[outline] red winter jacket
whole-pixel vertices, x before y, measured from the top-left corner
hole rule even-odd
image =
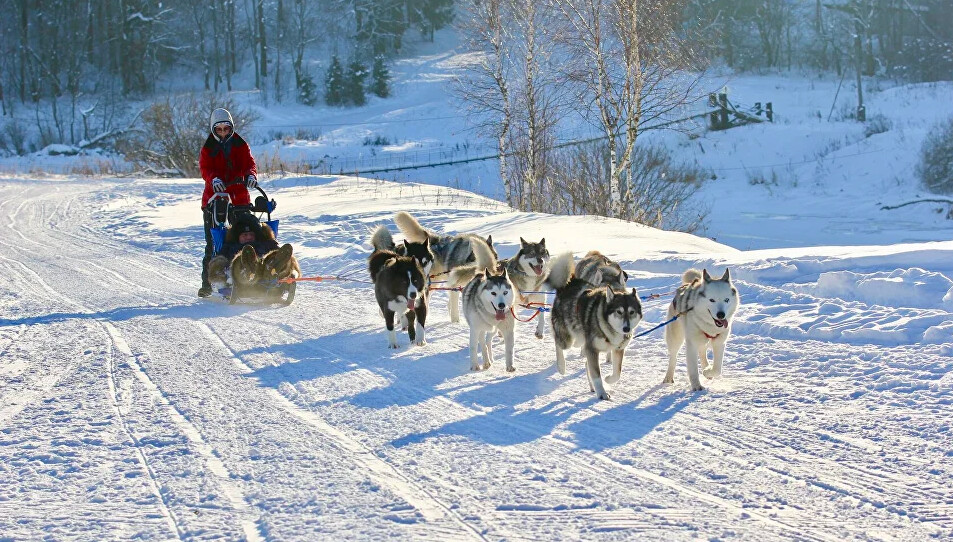
[[[211,181],[216,177],[227,183],[243,178],[248,175],[257,175],[257,167],[248,145],[236,132],[223,143],[219,142],[211,133],[200,151],[199,163],[200,171],[205,183],[205,187],[202,197],[201,207],[204,208],[214,192]],[[251,201],[248,190],[243,182],[227,186],[226,191],[230,194],[232,205],[250,205]]]

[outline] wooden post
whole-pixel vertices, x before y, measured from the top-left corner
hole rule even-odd
[[[719,99],[720,110],[719,115],[719,121],[720,129],[726,129],[729,127],[728,112],[728,104],[727,93],[719,93],[718,97]]]
[[[712,112],[709,116],[709,128],[713,131],[718,130],[718,112]],[[709,96],[708,104],[710,108],[718,107],[717,96],[713,93],[709,93],[708,98]]]
[[[856,78],[858,97],[858,104],[856,112],[857,120],[865,123],[866,117],[865,107],[863,101],[862,83],[863,55],[862,41],[861,38],[862,26],[859,19],[855,19],[855,44],[856,66]]]
[[[772,102],[767,102],[765,107],[767,120],[770,122],[773,122],[773,107]]]

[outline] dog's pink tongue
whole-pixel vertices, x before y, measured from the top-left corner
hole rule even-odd
[[[414,305],[415,299],[411,298],[410,297],[407,301],[407,309],[412,310],[414,309]]]
[[[501,309],[498,309],[495,316],[496,320],[500,321],[505,320],[505,311]]]
[[[540,266],[531,266],[537,276],[541,276],[543,268],[542,269],[542,265],[538,265]]]
[[[721,327],[726,328],[728,324],[728,323],[727,319],[714,319],[714,321],[717,327]]]

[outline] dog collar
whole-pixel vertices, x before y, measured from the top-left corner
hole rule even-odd
[[[719,334],[713,335],[709,335],[708,333],[703,331],[703,333],[709,340],[713,340],[719,337],[721,335]]]

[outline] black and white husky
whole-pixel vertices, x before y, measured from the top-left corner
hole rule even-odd
[[[400,314],[402,321],[406,320],[409,339],[420,346],[425,345],[425,326],[427,314],[427,301],[425,293],[426,277],[418,261],[409,256],[402,256],[391,250],[381,249],[374,243],[381,240],[372,236],[372,244],[376,248],[367,261],[375,292],[376,299],[385,319],[385,324],[389,334],[389,348],[398,348],[395,324],[395,314]]]
[[[475,238],[484,241],[481,237],[475,234],[460,234],[452,236],[441,236],[425,229],[420,224],[413,216],[403,210],[395,214],[395,223],[407,240],[418,243],[429,241],[429,246],[434,255],[434,266],[429,272],[434,275],[442,275],[460,266],[474,261],[474,256],[470,241]],[[460,294],[453,289],[450,293],[448,303],[451,322],[458,323],[459,319]],[[496,259],[496,253],[492,247],[492,235],[484,239]]]
[[[487,369],[492,365],[493,359],[491,345],[492,338],[498,333],[502,334],[504,340],[506,371],[510,372],[514,371],[513,358],[515,338],[515,319],[511,310],[516,296],[516,289],[504,270],[498,274],[494,271],[497,267],[496,259],[488,245],[478,238],[471,241],[477,265],[483,270],[474,275],[462,291],[463,314],[470,328],[470,352],[471,370]],[[478,351],[482,358],[482,366],[478,360]]]
[[[669,357],[669,365],[663,383],[673,383],[677,352],[685,343],[688,378],[693,391],[703,390],[699,377],[699,360],[707,363],[707,351],[710,344],[713,351],[713,364],[703,368],[704,375],[709,378],[720,377],[726,344],[731,331],[732,318],[740,304],[739,293],[731,281],[728,268],[720,279],[713,279],[706,270],[689,269],[682,275],[682,283],[668,309],[668,319],[680,314],[680,317],[666,327],[665,336]]]
[[[625,289],[628,276],[620,265],[602,254],[598,251],[593,250],[586,254],[587,255],[576,264],[574,272],[575,277],[586,281],[595,286],[605,285],[621,290]]]
[[[374,231],[370,241],[375,250],[389,250],[403,256],[409,256],[417,260],[425,274],[425,277],[429,277],[433,267],[435,258],[434,254],[430,247],[430,240],[427,238],[420,242],[411,241],[406,238],[400,245],[394,243],[393,236],[385,225],[379,225]]]
[[[587,375],[591,390],[601,399],[606,400],[610,397],[604,386],[599,364],[600,351],[609,353],[613,364],[613,374],[605,380],[610,384],[619,380],[624,351],[642,317],[642,307],[635,287],[630,293],[607,286],[594,286],[587,281],[572,276],[573,260],[571,252],[557,256],[553,261],[548,282],[556,291],[551,318],[556,348],[556,361],[559,372],[565,375],[565,363],[564,350],[576,344],[580,344],[582,353],[586,359]]]

